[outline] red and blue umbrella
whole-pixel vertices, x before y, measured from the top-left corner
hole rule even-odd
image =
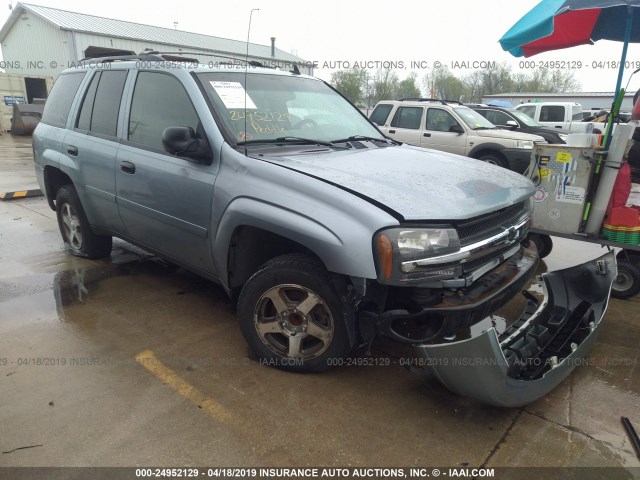
[[[499,41],[503,49],[517,57],[529,57],[543,52],[592,43],[599,40],[609,40],[625,42],[640,42],[640,22],[633,23],[634,10],[640,7],[640,0],[543,0],[516,23]],[[640,17],[640,11],[634,13]]]
[[[592,44],[599,40],[610,40],[623,42],[623,49],[614,99],[620,90],[627,52],[628,44],[640,42],[640,9],[640,0],[543,0],[517,22],[499,41],[503,49],[517,57],[529,57],[543,52],[587,44]]]

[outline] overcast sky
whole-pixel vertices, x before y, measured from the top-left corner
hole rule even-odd
[[[335,0],[313,2],[283,0],[259,1],[215,1],[201,2],[186,0],[171,2],[139,0],[114,0],[95,2],[76,0],[37,0],[30,3],[94,15],[171,28],[178,22],[177,29],[246,41],[250,9],[257,8],[261,10],[254,12],[250,37],[252,42],[269,44],[272,36],[276,37],[276,47],[320,64],[315,75],[328,80],[332,70],[322,67],[368,62],[372,67],[378,62],[402,62],[404,68],[397,70],[401,78],[415,70],[421,80],[436,61],[448,66],[457,77],[471,73],[475,62],[492,61],[509,62],[516,71],[523,59],[516,59],[501,49],[497,41],[519,18],[537,4],[538,0],[429,0],[421,2],[400,0],[389,1]],[[582,84],[583,91],[613,91],[618,71],[605,62],[619,61],[623,44],[601,41],[592,46],[584,46],[537,55],[529,59],[536,62],[554,60],[582,62],[582,67],[575,70],[576,79]],[[640,47],[636,44],[629,47],[628,60],[640,62]],[[640,87],[640,73],[632,79],[628,90],[633,91]],[[10,12],[7,0],[0,14],[0,20],[3,24]],[[629,78],[630,70],[625,73],[623,87]],[[419,62],[420,68],[412,68],[412,62]]]

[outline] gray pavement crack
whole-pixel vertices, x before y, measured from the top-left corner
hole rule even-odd
[[[524,412],[532,416],[536,417],[560,427],[583,436],[593,441],[607,446],[611,448],[618,449],[627,453],[633,454],[634,452],[630,450],[625,448],[617,447],[611,443],[603,440],[598,439],[587,433],[575,427],[570,425],[566,425],[549,419],[540,414],[533,412],[529,411],[525,409]]]
[[[525,411],[524,408],[520,408],[514,417],[510,425],[508,426],[503,434],[491,450],[486,458],[482,463],[479,468],[484,468],[488,463],[492,457],[496,454],[499,449],[501,445],[505,443],[511,431],[522,414]]]
[[[4,454],[8,454],[19,450],[26,449],[34,448],[44,446],[41,444],[37,444],[39,445],[34,445],[19,447],[13,449],[13,450],[5,451],[1,452]]]
[[[583,431],[576,427],[569,425],[563,424],[547,418],[542,415],[538,413],[532,412],[525,409],[524,412],[532,416],[534,416],[548,422],[561,427],[572,432],[582,435],[590,439],[598,442],[602,442],[589,434]]]

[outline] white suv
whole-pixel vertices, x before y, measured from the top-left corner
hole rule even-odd
[[[384,134],[397,141],[471,157],[504,167],[520,173],[524,172],[528,166],[534,144],[547,142],[540,136],[509,131],[500,129],[473,110],[459,103],[432,99],[403,99],[395,101],[382,101],[377,104],[370,116],[370,120],[377,125]]]

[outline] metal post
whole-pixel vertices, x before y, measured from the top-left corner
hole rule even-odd
[[[615,103],[621,87],[628,47],[631,36],[633,24],[633,9],[630,4],[627,6],[628,12],[626,21],[626,25],[624,41],[620,64],[614,97],[614,103],[612,106],[611,113],[613,114],[614,110]],[[607,128],[606,136],[604,144],[607,149],[610,144],[612,136],[613,125],[611,122],[611,126]],[[612,114],[609,121],[613,122]]]

